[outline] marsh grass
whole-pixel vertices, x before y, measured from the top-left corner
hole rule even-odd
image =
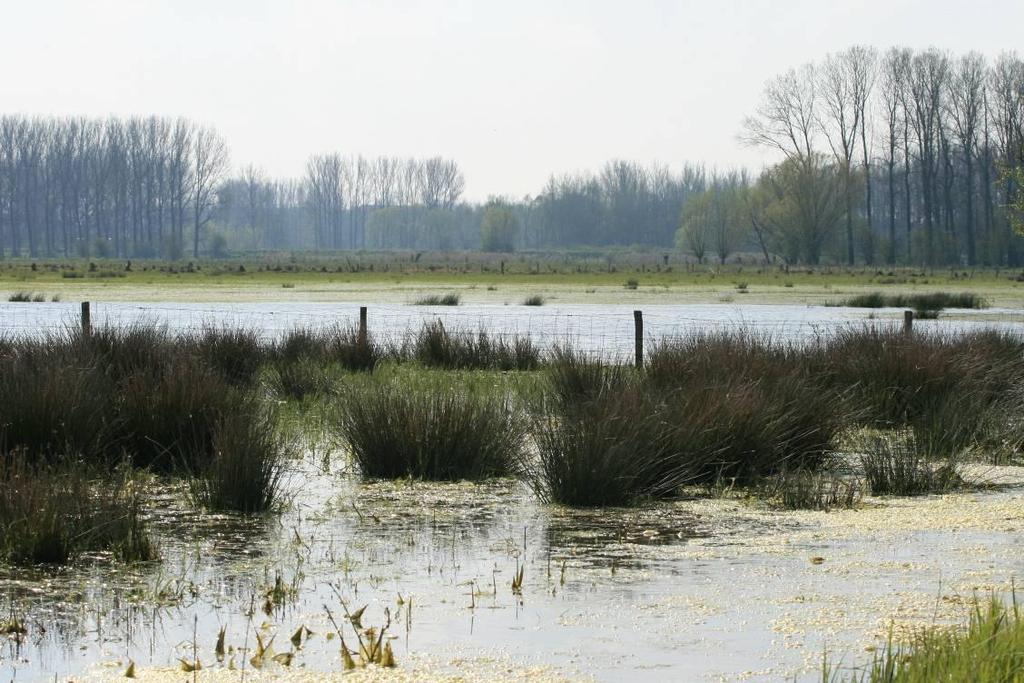
[[[619,364],[607,363],[566,346],[559,345],[553,349],[545,369],[545,374],[551,390],[549,397],[563,410],[570,409],[574,406],[588,403],[607,395],[624,391],[635,385],[638,379],[634,370],[630,367]]]
[[[257,374],[267,359],[267,345],[263,343],[256,329],[241,327],[205,327],[199,332],[184,339],[186,346],[190,347],[191,351],[219,373],[229,382],[237,386],[247,386],[253,383]]]
[[[361,371],[372,371],[387,353],[368,335],[361,335],[357,327],[349,327],[337,325],[322,329],[298,328],[291,330],[273,345],[269,353],[274,365],[291,363],[301,361],[312,361],[322,365],[337,364],[348,370]]]
[[[250,412],[235,413],[222,417],[213,430],[212,454],[193,474],[189,481],[191,494],[196,502],[211,510],[250,513],[266,512],[275,509],[281,501],[285,462],[287,447],[276,427],[278,421],[276,411],[269,407],[250,406]]]
[[[937,459],[918,442],[913,433],[898,432],[873,435],[863,439],[859,447],[861,463],[866,481],[873,495],[887,495],[908,496],[948,492],[965,486],[958,461],[951,457]]]
[[[353,386],[341,395],[334,421],[335,430],[349,445],[354,461],[365,476],[376,478],[395,478],[410,477],[429,480],[474,480],[511,474],[519,462],[526,442],[526,426],[520,411],[503,395],[465,388],[455,383],[424,384],[417,386],[403,385],[392,381]]]
[[[1024,622],[1015,594],[1008,605],[994,597],[986,602],[976,599],[966,629],[931,628],[923,631],[907,644],[897,644],[891,636],[885,648],[862,670],[847,674],[825,662],[822,680],[864,683],[932,683],[936,681],[970,681],[974,683],[1009,683],[1024,680]]]
[[[533,295],[526,298],[523,303],[524,306],[543,306],[545,302],[544,296],[538,295]]]
[[[274,363],[270,373],[270,383],[275,393],[282,398],[302,401],[308,397],[321,395],[327,393],[333,385],[328,368],[322,364],[310,359],[302,359],[291,361],[278,361]]]
[[[100,477],[85,463],[68,459],[54,463],[33,463],[21,453],[0,454],[0,561],[18,565],[37,564],[67,564],[84,552],[108,552],[117,560],[131,562],[155,559],[158,553],[149,536],[141,514],[141,498],[136,480],[125,470],[118,470],[117,475]]]
[[[458,369],[535,370],[541,365],[541,352],[528,336],[515,336],[508,338],[490,335],[486,332],[450,331],[438,320],[424,324],[413,343],[412,356],[425,366]]]
[[[460,305],[461,301],[460,295],[456,293],[448,293],[441,295],[429,295],[422,297],[414,302],[414,305],[423,306],[456,306]]]
[[[946,308],[963,309],[982,309],[987,307],[988,303],[979,295],[969,292],[954,293],[944,292],[938,292],[919,294],[885,294],[881,292],[872,292],[852,297],[836,305],[860,308],[912,308],[919,315],[927,313],[935,313]]]
[[[758,488],[759,496],[782,509],[793,510],[811,510],[827,512],[836,509],[855,509],[861,502],[864,495],[864,483],[859,479],[841,476],[830,472],[816,472],[800,470],[782,473],[774,477],[766,478]]]
[[[605,394],[557,417],[536,419],[534,429],[537,453],[524,460],[521,467],[530,486],[542,501],[575,507],[629,506],[645,499],[668,495],[685,482],[688,475],[657,428],[657,419],[644,399],[636,392],[627,392],[614,399]]]

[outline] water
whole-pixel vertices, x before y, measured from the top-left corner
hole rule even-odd
[[[635,332],[633,306],[580,304],[533,307],[516,305],[468,304],[455,307],[381,304],[368,307],[369,332],[381,340],[396,339],[420,328],[425,321],[440,319],[450,329],[483,330],[496,335],[527,335],[540,345],[569,344],[582,351],[614,358],[629,358],[634,350]],[[644,335],[649,340],[701,331],[747,329],[783,340],[799,340],[832,333],[839,329],[867,324],[898,325],[902,320],[902,310],[790,305],[699,304],[693,305],[643,305]],[[208,325],[249,327],[274,337],[296,327],[316,327],[333,324],[354,325],[358,323],[359,305],[346,303],[95,303],[92,307],[93,325],[120,325],[139,321],[167,325],[170,330],[192,330]],[[78,303],[0,303],[0,329],[15,334],[30,334],[79,325]],[[938,320],[915,321],[916,329],[960,331],[988,327],[1024,331],[1024,308],[949,312]]]
[[[693,500],[633,510],[572,511],[540,505],[520,483],[508,479],[480,485],[368,482],[310,452],[292,464],[292,502],[282,514],[253,519],[196,514],[175,490],[158,495],[152,517],[164,562],[124,569],[95,557],[69,569],[1,570],[3,608],[21,617],[30,630],[24,641],[7,640],[0,650],[0,679],[18,681],[65,679],[105,662],[163,667],[193,658],[193,641],[204,667],[215,667],[214,642],[223,625],[231,648],[255,647],[255,634],[273,642],[278,653],[293,649],[288,640],[301,625],[315,632],[296,653],[293,665],[315,671],[340,671],[338,641],[325,638],[333,628],[326,611],[343,621],[342,599],[351,611],[367,604],[361,625],[381,627],[390,616],[389,632],[400,667],[473,673],[474,662],[506,658],[518,666],[544,665],[568,676],[594,676],[601,680],[685,680],[815,678],[825,647],[852,660],[864,659],[864,641],[884,637],[890,615],[925,620],[956,620],[965,616],[954,597],[1004,587],[1024,569],[1019,547],[1024,537],[1024,491],[1017,487],[989,493],[871,503],[866,510],[828,513],[781,513],[734,500]],[[520,566],[524,568],[521,595],[510,585]],[[1009,468],[1020,484],[1022,471]],[[248,657],[236,652],[236,666]]]

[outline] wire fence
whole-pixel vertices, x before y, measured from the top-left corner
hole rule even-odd
[[[540,307],[503,305],[419,306],[398,304],[368,305],[368,333],[378,341],[399,342],[420,330],[425,323],[440,320],[449,331],[482,332],[498,338],[528,337],[543,349],[562,344],[585,353],[611,358],[632,358],[636,347],[635,307],[624,305],[551,305]],[[696,305],[650,305],[642,308],[643,340],[646,346],[662,339],[707,332],[744,330],[780,341],[806,341],[834,334],[837,330],[867,325],[902,326],[903,310],[787,305],[700,304]],[[147,324],[162,326],[173,332],[187,332],[210,328],[240,327],[254,330],[270,341],[298,328],[316,329],[337,326],[357,326],[361,307],[354,303],[91,303],[91,320],[93,327]],[[0,303],[0,336],[37,336],[81,327],[80,303],[57,302],[53,303]],[[915,329],[959,332],[991,327],[1024,333],[1024,309],[990,309],[983,311],[961,311],[954,317],[915,321]]]

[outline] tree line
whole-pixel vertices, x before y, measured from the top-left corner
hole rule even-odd
[[[314,154],[300,178],[273,178],[254,165],[230,174],[228,147],[216,130],[179,118],[146,117],[97,119],[0,116],[0,255],[182,258],[264,250],[453,249],[511,250],[587,246],[675,247],[696,260],[725,262],[742,252],[791,263],[1023,265],[1024,241],[1013,224],[1020,219],[1024,173],[1024,60],[1007,53],[990,62],[978,52],[957,56],[939,50],[875,49],[856,46],[772,78],[765,86],[758,109],[743,122],[742,141],[777,151],[780,160],[756,173],[683,163],[678,169],[614,159],[596,171],[552,176],[535,196],[492,198],[482,205],[463,201],[465,178],[457,162],[439,157],[422,159]]]
[[[1024,62],[1015,54],[1003,54],[991,63],[976,51],[958,56],[935,49],[893,48],[882,54],[871,48],[857,46],[781,74],[766,84],[757,112],[744,121],[744,141],[778,150],[783,160],[740,191],[720,195],[741,224],[736,230],[749,230],[760,248],[791,259],[814,263],[824,258],[838,262],[1019,265],[1024,261],[1024,242],[1013,228],[1013,206],[1019,199],[1021,169],[1024,165]],[[702,229],[695,221],[683,221],[682,242],[694,241],[693,233]]]

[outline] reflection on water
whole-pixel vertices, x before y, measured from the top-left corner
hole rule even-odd
[[[1024,491],[1012,487],[993,493],[870,504],[865,510],[840,513],[777,513],[738,501],[701,499],[623,510],[570,510],[540,505],[523,485],[510,479],[475,485],[466,483],[364,482],[344,470],[325,471],[306,458],[293,464],[292,502],[282,514],[250,519],[192,512],[180,491],[163,491],[150,509],[163,561],[126,568],[92,556],[70,569],[0,570],[0,624],[17,619],[27,633],[6,637],[0,650],[0,681],[60,680],[106,662],[168,667],[197,656],[207,669],[250,660],[257,636],[311,671],[340,671],[342,664],[327,609],[340,617],[342,600],[353,611],[364,606],[363,627],[390,625],[388,632],[399,666],[418,664],[425,655],[440,670],[475,657],[513,656],[522,665],[544,664],[604,680],[736,678],[748,671],[754,680],[814,679],[825,646],[861,654],[861,639],[885,633],[883,618],[895,611],[919,619],[936,619],[936,595],[998,588],[1024,566],[1019,550]],[[218,664],[213,649],[223,626],[228,656]],[[292,646],[291,637],[303,625],[314,634]],[[943,618],[958,619],[949,601]],[[511,585],[522,568],[522,590]]]

